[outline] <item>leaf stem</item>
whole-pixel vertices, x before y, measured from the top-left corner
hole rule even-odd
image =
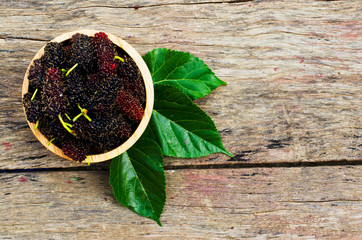
[[[92,121],[91,118],[87,115],[83,113],[84,117],[90,122]]]
[[[39,89],[36,89],[31,98],[31,101],[33,101],[35,97],[38,90]]]
[[[71,119],[67,113],[65,113],[65,115],[68,119],[69,120],[71,121]]]
[[[124,59],[118,56],[116,56],[115,55],[114,60],[117,59],[121,61],[122,62],[124,62]]]
[[[79,105],[78,103],[78,107],[81,111],[81,114],[89,121],[91,122],[92,120],[91,119],[87,114],[88,110],[79,106]],[[79,118],[79,116],[78,114],[75,118],[77,118],[75,119]],[[74,122],[74,119],[73,120]]]
[[[61,116],[61,112],[58,116],[59,119],[64,128],[70,133],[75,136],[76,134],[67,126],[71,124],[64,122],[64,121]]]
[[[72,121],[75,122],[79,117],[83,115],[83,113],[78,114],[76,117],[74,117]]]
[[[68,76],[78,65],[78,64],[77,62],[74,66],[67,71],[65,76]]]
[[[39,120],[38,119],[35,125],[34,130],[36,130],[37,129],[39,124]]]
[[[50,144],[56,139],[55,138],[51,139],[48,143],[48,146],[50,146]]]

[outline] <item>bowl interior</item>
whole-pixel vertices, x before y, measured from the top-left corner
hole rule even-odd
[[[120,146],[106,153],[94,155],[89,155],[87,160],[82,161],[85,162],[90,162],[92,163],[105,161],[113,158],[121,154],[126,151],[138,140],[145,130],[150,119],[151,118],[154,100],[154,92],[152,78],[148,68],[146,64],[136,50],[130,45],[120,38],[112,34],[106,33],[111,41],[125,51],[134,61],[140,70],[144,83],[146,94],[146,104],[143,118],[137,128],[128,140],[126,141]],[[62,150],[52,143],[48,144],[49,140],[37,129],[35,131],[35,124],[28,122],[29,126],[36,137],[46,148],[61,157],[71,160],[73,160],[65,155]],[[76,33],[81,33],[93,37],[99,31],[93,30],[79,30],[71,32],[65,33],[50,41],[61,42],[69,39]],[[22,90],[22,95],[28,92],[29,83],[28,78],[30,66],[33,64],[33,61],[41,57],[44,53],[44,45],[34,57],[28,67],[24,78]],[[25,114],[25,107],[24,112]]]

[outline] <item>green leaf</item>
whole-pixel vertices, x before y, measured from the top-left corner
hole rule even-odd
[[[149,124],[149,128],[145,134],[150,138],[155,139],[159,144],[163,151],[164,155],[175,157],[190,158],[206,156],[214,153],[219,152],[232,156],[223,146],[220,136],[211,118],[199,107],[180,89],[171,85],[159,84],[155,86],[155,103],[152,117]]]
[[[117,200],[124,206],[143,216],[147,217],[156,221],[161,226],[160,218],[166,199],[165,187],[166,183],[163,166],[163,154],[157,143],[151,140],[142,137],[135,145],[126,152],[119,156],[113,159],[110,168],[110,177],[109,182],[113,189],[114,194]]]
[[[147,65],[151,73],[154,85],[163,84],[171,84],[180,87],[192,99],[197,99],[205,96],[217,87],[226,83],[215,76],[215,75],[207,65],[203,61],[189,53],[172,50],[163,48],[165,49],[155,49],[143,56],[143,58]]]

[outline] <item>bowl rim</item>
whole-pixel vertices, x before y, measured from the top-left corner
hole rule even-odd
[[[111,41],[125,51],[134,61],[138,67],[142,75],[146,93],[146,103],[143,118],[134,132],[123,144],[108,152],[94,155],[88,155],[86,159],[81,162],[84,163],[93,163],[106,161],[118,156],[126,151],[136,143],[136,142],[141,136],[145,130],[151,118],[154,102],[154,91],[152,77],[146,64],[141,56],[132,46],[122,39],[108,32],[88,29],[82,29],[61,34],[50,41],[51,42],[62,42],[71,38],[74,34],[79,33],[92,37],[94,37],[95,33],[102,32],[106,33]],[[50,151],[63,158],[73,161],[70,157],[66,156],[61,149],[52,143],[49,144],[49,140],[37,129],[35,129],[35,124],[28,121],[26,117],[25,107],[23,106],[24,114],[30,128],[37,139]],[[28,77],[30,68],[35,60],[40,58],[44,53],[45,44],[35,55],[28,66],[24,78],[22,89],[22,99],[24,94],[28,92],[29,82]]]

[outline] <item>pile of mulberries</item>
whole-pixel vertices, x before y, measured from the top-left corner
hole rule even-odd
[[[35,60],[29,70],[28,78],[29,82],[28,92],[23,97],[23,103],[27,119],[30,123],[34,123],[36,128],[52,143],[63,150],[64,154],[76,161],[83,161],[88,155],[99,154],[109,151],[119,146],[131,136],[143,118],[146,99],[146,92],[141,74],[136,64],[126,52],[112,42],[105,33],[100,32],[91,37],[78,33],[73,35],[71,39],[60,43],[50,42],[45,46],[43,57]]]

